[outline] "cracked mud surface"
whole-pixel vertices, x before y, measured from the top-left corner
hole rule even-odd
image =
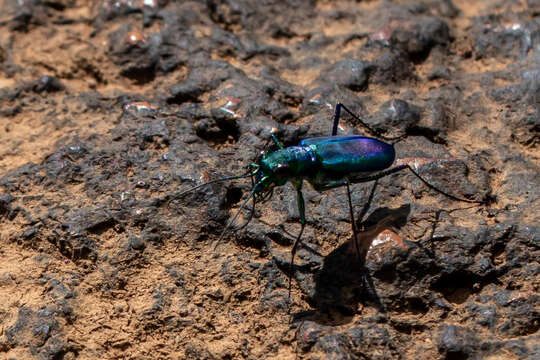
[[[540,265],[539,202],[540,2],[536,0],[436,1],[150,1],[0,0],[0,358],[17,359],[534,359],[540,358]],[[353,245],[346,193],[343,188],[319,193],[305,185],[307,224],[291,275],[289,267],[291,245],[300,228],[295,189],[289,184],[275,190],[272,199],[257,206],[254,217],[243,229],[228,232],[214,252],[214,244],[252,187],[248,179],[206,185],[179,198],[178,193],[221,176],[241,174],[266,146],[272,127],[285,146],[296,145],[301,139],[330,134],[334,104],[339,100],[386,136],[408,135],[396,145],[397,162],[410,164],[436,186],[456,196],[485,202],[479,206],[454,201],[428,189],[408,171],[380,179],[368,203],[372,184],[353,184],[353,199],[362,243],[373,242],[367,257],[364,282]],[[359,122],[344,113],[339,134],[367,134]],[[289,275],[294,276],[290,304],[287,295]],[[244,211],[235,226],[247,223],[249,212]]]

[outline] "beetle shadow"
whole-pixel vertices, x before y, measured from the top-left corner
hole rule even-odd
[[[315,310],[300,312],[293,315],[293,321],[309,319],[321,324],[334,326],[349,323],[358,311],[359,306],[375,306],[379,312],[387,312],[378,295],[370,275],[364,265],[369,247],[378,234],[386,229],[401,229],[406,223],[411,210],[410,203],[395,209],[385,207],[379,208],[372,212],[366,220],[358,223],[358,240],[361,251],[361,259],[358,259],[353,237],[341,245],[324,258],[323,266],[314,278],[315,288],[313,294],[308,300]]]

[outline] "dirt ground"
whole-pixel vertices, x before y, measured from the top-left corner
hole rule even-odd
[[[540,359],[540,195],[540,2],[536,0],[298,1],[156,1],[0,0],[0,319],[0,359]],[[243,210],[215,248],[218,239],[252,189],[249,179],[217,182],[180,195],[183,191],[222,176],[239,175],[265,151],[276,151],[269,138],[272,128],[286,147],[306,138],[330,135],[334,104],[341,101],[381,135],[405,137],[395,145],[398,164],[409,164],[436,187],[467,202],[453,200],[425,187],[411,172],[403,171],[371,183],[351,186],[360,244],[371,244],[363,269],[355,251],[345,189],[339,188],[320,193],[304,184],[307,223],[292,271],[289,264],[292,244],[300,228],[296,193],[291,183],[275,189],[271,199]],[[343,113],[338,134],[375,135],[350,116]]]

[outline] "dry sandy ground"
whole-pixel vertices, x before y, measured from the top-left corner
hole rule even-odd
[[[536,1],[320,1],[289,6],[267,3],[258,7],[246,1],[171,2],[154,2],[120,1],[0,1],[0,300],[0,357],[8,359],[241,359],[354,359],[459,359],[463,358],[532,359],[539,355],[538,173],[539,11]],[[167,207],[157,200],[193,185],[205,174],[239,173],[264,139],[250,124],[278,124],[288,146],[302,137],[321,135],[332,112],[324,103],[342,95],[361,100],[363,115],[376,114],[388,100],[403,99],[422,108],[419,126],[404,130],[430,140],[402,144],[404,157],[431,154],[435,150],[446,153],[444,165],[470,187],[457,194],[483,200],[488,203],[457,212],[436,212],[440,209],[467,207],[425,190],[407,174],[384,182],[372,208],[413,204],[408,223],[376,237],[383,244],[372,249],[367,261],[372,286],[371,295],[363,297],[358,282],[348,286],[337,270],[326,274],[333,253],[346,258],[351,236],[343,190],[321,194],[307,188],[308,224],[304,237],[309,245],[300,251],[289,312],[287,295],[290,237],[276,230],[282,222],[289,233],[298,232],[294,189],[287,187],[258,208],[253,224],[229,237],[214,252],[212,246],[250,184],[216,186]],[[377,64],[384,50],[369,44],[379,39],[402,52],[386,70],[375,71],[356,88],[326,75],[339,60],[356,59]],[[191,98],[176,94],[173,86],[191,81],[200,53],[205,61],[220,60],[243,73],[208,67],[207,78],[225,75],[216,86],[209,80],[204,91]],[[451,32],[447,42],[421,44],[414,25],[427,16],[444,20]],[[232,98],[240,100],[238,127],[233,129],[208,114]],[[162,35],[156,62],[138,69],[136,64],[151,56],[152,36],[176,23],[183,35]],[[434,103],[444,107],[444,125],[437,128]],[[329,84],[347,88],[335,96],[318,89]],[[344,119],[345,132],[364,131],[358,124]],[[370,186],[355,185],[358,205]],[[318,93],[324,100],[316,112],[308,107]],[[401,76],[399,57],[407,57],[408,75]],[[145,51],[131,52],[128,36]],[[162,8],[179,17],[172,20],[157,10]],[[260,106],[250,96],[266,95]],[[488,37],[513,30],[509,37]],[[394,35],[411,31],[411,39]],[[504,38],[502,49],[492,44]],[[504,87],[516,86],[517,95]]]

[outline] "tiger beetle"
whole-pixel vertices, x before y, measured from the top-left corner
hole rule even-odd
[[[288,290],[290,299],[295,254],[301,242],[301,238],[306,224],[305,209],[302,187],[304,180],[308,181],[314,189],[320,192],[340,187],[346,187],[355,248],[358,258],[362,261],[357,238],[358,232],[354,218],[350,187],[353,184],[374,181],[405,169],[409,170],[429,188],[453,200],[471,203],[481,203],[481,202],[457,197],[437,188],[419,175],[410,165],[404,164],[391,167],[395,159],[394,144],[403,139],[406,135],[391,138],[383,136],[371,127],[341,103],[336,103],[331,136],[304,139],[297,146],[283,147],[272,130],[271,138],[279,149],[276,151],[265,153],[254,163],[248,165],[248,172],[243,175],[227,177],[207,182],[180,193],[177,197],[209,184],[229,180],[251,177],[252,183],[251,192],[222,232],[215,244],[214,250],[226,232],[235,221],[250,199],[253,199],[253,206],[249,220],[253,215],[255,204],[269,199],[275,187],[285,185],[289,180],[297,191],[297,202],[301,227],[292,247]],[[375,138],[357,135],[336,136],[342,108],[372,134],[388,142],[385,142]]]

